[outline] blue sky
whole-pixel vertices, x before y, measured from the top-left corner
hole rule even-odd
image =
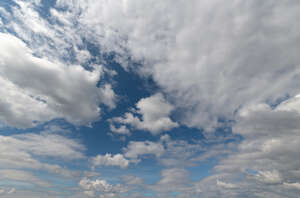
[[[296,19],[300,17],[300,3],[289,0],[283,1],[248,1],[192,0],[188,2],[181,0],[98,0],[1,0],[0,8],[0,197],[7,198],[89,198],[236,198],[257,198],[282,197],[297,198],[300,192],[300,134],[300,107],[299,26]]]

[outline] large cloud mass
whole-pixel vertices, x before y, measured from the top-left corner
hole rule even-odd
[[[142,73],[151,74],[158,84],[175,99],[177,106],[187,109],[181,119],[187,125],[200,127],[211,130],[219,126],[218,120],[233,119],[235,111],[243,105],[266,101],[273,102],[284,97],[297,94],[299,85],[299,55],[299,25],[295,21],[299,16],[300,5],[292,1],[244,1],[238,0],[225,3],[221,0],[199,1],[195,0],[188,2],[180,0],[150,1],[131,0],[125,1],[77,1],[72,3],[65,1],[58,1],[56,6],[72,9],[77,8],[85,11],[80,15],[80,24],[87,29],[86,33],[92,37],[102,46],[103,50],[112,51],[118,54],[117,59],[126,68],[133,67],[125,61],[129,58],[144,64],[137,69]]]
[[[78,65],[74,66],[68,66],[58,62],[52,62],[44,58],[35,57],[30,49],[19,39],[8,34],[0,33],[0,80],[1,84],[0,93],[1,94],[0,105],[1,112],[0,121],[4,124],[17,127],[30,127],[40,122],[48,121],[55,118],[64,118],[74,124],[88,124],[93,121],[98,120],[100,113],[100,108],[97,106],[106,99],[113,100],[114,95],[111,96],[106,93],[111,88],[108,86],[101,88],[97,88],[97,82],[99,81],[101,70],[87,71]]]
[[[89,59],[89,53],[85,50],[79,50],[84,38],[93,43],[100,48],[102,53],[113,52],[117,61],[126,69],[133,69],[144,75],[151,75],[154,79],[174,100],[175,105],[185,110],[180,119],[184,124],[204,128],[209,131],[221,125],[219,121],[234,119],[235,112],[244,105],[266,102],[272,103],[297,94],[299,85],[299,52],[299,27],[295,21],[299,16],[299,4],[289,0],[275,2],[271,0],[263,1],[256,0],[249,2],[239,0],[226,3],[220,0],[204,1],[193,0],[187,4],[184,0],[148,1],[131,0],[117,1],[85,1],[81,0],[69,1],[60,0],[56,2],[56,9],[50,9],[52,25],[38,18],[29,4],[17,1],[21,9],[13,9],[13,16],[17,22],[8,24],[15,32],[33,47],[38,43],[42,43],[42,48],[34,51],[38,54],[54,53],[52,45],[59,50],[59,57],[70,56],[69,49],[74,53],[79,63]],[[137,67],[127,60],[139,61],[143,65]],[[31,34],[37,39],[37,43],[33,43],[30,39]],[[31,21],[35,26],[30,26],[27,21]],[[27,16],[26,20],[21,18],[22,14]],[[49,32],[41,31],[49,28]],[[22,28],[30,29],[24,32]]]

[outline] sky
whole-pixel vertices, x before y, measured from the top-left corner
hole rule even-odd
[[[241,0],[78,0],[0,0],[0,198],[271,198],[298,198],[300,193],[300,43],[300,2],[291,0],[253,0],[249,1]]]

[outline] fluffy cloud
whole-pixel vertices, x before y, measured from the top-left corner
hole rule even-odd
[[[267,100],[273,102],[288,95],[294,96],[297,92],[299,83],[298,55],[299,45],[297,44],[299,28],[293,21],[299,16],[299,5],[290,1],[273,2],[269,0],[262,3],[258,0],[251,2],[237,1],[226,4],[221,0],[205,1],[198,1],[194,0],[188,4],[181,0],[174,1],[168,0],[163,2],[130,0],[126,1],[110,2],[103,0],[97,2],[91,1],[76,0],[74,1],[56,1],[56,8],[52,8],[51,15],[54,20],[60,21],[65,26],[51,25],[37,17],[31,4],[17,1],[21,9],[13,8],[13,16],[19,20],[9,26],[22,38],[27,41],[32,39],[28,35],[37,35],[36,30],[41,36],[35,36],[43,45],[47,45],[49,38],[57,46],[64,46],[59,51],[64,53],[60,57],[69,56],[68,49],[77,50],[67,46],[82,46],[82,37],[100,47],[102,52],[112,52],[116,54],[116,59],[127,69],[131,68],[137,70],[142,75],[151,75],[161,88],[173,98],[176,106],[184,110],[180,119],[185,124],[202,128],[210,131],[221,125],[220,120],[229,120],[234,119],[236,110],[243,106],[254,103],[260,103]],[[133,68],[135,64],[128,64],[128,59],[143,63],[139,68]],[[27,18],[42,28],[29,27]],[[43,54],[49,51],[54,52],[47,46],[38,53]],[[127,119],[136,124],[137,120],[129,114]],[[47,35],[40,30],[51,29]],[[21,19],[22,15],[26,15],[27,22]],[[61,32],[65,32],[65,36],[58,36]],[[23,32],[21,27],[29,30]],[[150,128],[144,125],[139,128]],[[151,130],[159,131],[159,128]]]
[[[10,13],[1,8],[2,32],[15,32],[18,38],[2,33],[0,61],[0,82],[2,86],[0,105],[1,114],[0,119],[4,124],[21,127],[27,127],[53,118],[62,117],[75,124],[87,124],[99,118],[99,104],[104,103],[110,107],[114,107],[114,94],[109,84],[97,89],[97,83],[101,76],[101,69],[93,64],[91,72],[84,70],[80,65],[89,61],[91,56],[84,46],[82,38],[99,47],[102,53],[113,52],[115,59],[128,71],[135,71],[142,75],[150,75],[172,102],[172,106],[159,94],[143,99],[137,103],[135,111],[126,113],[123,117],[112,119],[111,131],[122,134],[129,134],[129,128],[149,131],[154,134],[177,127],[177,122],[170,120],[170,114],[175,107],[181,110],[178,122],[210,131],[223,126],[224,120],[233,120],[233,134],[244,136],[239,146],[222,144],[207,148],[182,141],[171,141],[166,135],[158,142],[142,141],[131,141],[124,150],[124,157],[137,161],[145,155],[153,155],[167,168],[162,171],[161,179],[155,184],[146,187],[158,192],[158,197],[176,197],[180,198],[203,197],[213,198],[218,197],[284,197],[295,198],[299,196],[299,149],[300,141],[299,132],[300,124],[299,96],[294,97],[299,91],[299,26],[296,20],[299,16],[300,4],[291,0],[273,2],[272,0],[246,2],[241,0],[226,2],[219,0],[192,0],[188,3],[182,0],[167,0],[158,2],[153,0],[96,1],[90,0],[56,0],[56,7],[50,10],[50,23],[40,18],[35,9],[39,1],[24,1],[16,0],[19,6],[15,6]],[[0,137],[15,145],[20,144],[20,138],[26,142],[24,150],[22,146],[15,148],[3,141],[0,163],[7,170],[9,166],[51,170],[55,168],[52,164],[46,164],[37,159],[35,155],[41,155],[64,158],[64,154],[54,155],[55,149],[49,151],[44,146],[40,152],[31,142],[37,142],[39,138]],[[225,154],[229,156],[221,158],[212,175],[198,182],[190,181],[184,166]],[[87,196],[116,197],[121,190],[104,180],[90,180],[85,178],[79,184]],[[118,164],[116,156],[99,156],[99,165]],[[129,59],[142,64],[128,64]],[[290,98],[276,107],[277,102]],[[72,148],[68,154],[76,156]],[[76,158],[80,159],[80,148],[78,154]],[[140,185],[141,181],[132,182]]]
[[[136,111],[137,114],[141,115],[141,119],[137,116],[132,113],[125,113],[124,117],[113,118],[112,121],[121,124],[126,124],[136,129],[149,131],[155,135],[163,131],[171,130],[173,128],[177,127],[178,123],[172,121],[169,117],[174,107],[166,101],[161,93],[159,93],[146,98],[141,99],[136,105],[137,110]],[[121,131],[126,130],[123,125],[119,129],[125,129]]]
[[[84,193],[90,197],[99,197],[108,198],[113,197],[111,198],[117,197],[121,194],[126,192],[127,191],[124,187],[119,184],[113,185],[109,184],[106,180],[98,180],[100,179],[93,180],[86,178],[84,178],[79,181],[79,185],[84,191]]]
[[[5,125],[22,128],[26,128],[34,126],[38,123],[44,122],[56,118],[63,118],[76,125],[88,125],[99,119],[100,111],[99,105],[103,104],[111,108],[115,108],[115,95],[110,84],[101,83],[104,86],[98,87],[98,83],[101,79],[103,73],[102,66],[95,64],[88,64],[89,70],[86,70],[86,64],[91,57],[89,53],[83,45],[80,35],[79,36],[74,32],[73,23],[63,25],[51,18],[48,20],[41,18],[37,10],[40,5],[39,1],[23,1],[15,0],[16,6],[11,6],[10,12],[1,7],[1,16],[6,22],[5,26],[0,27],[1,31],[0,40],[1,49],[0,58],[0,81],[2,85],[0,92],[2,97],[0,101],[0,108],[2,113],[0,117],[0,124]],[[15,36],[6,32],[15,32]],[[57,16],[53,13],[59,13],[52,10],[51,14]],[[70,12],[69,17],[73,16]]]
[[[122,154],[117,154],[112,156],[111,154],[107,154],[105,155],[97,155],[97,156],[92,158],[91,161],[91,163],[92,167],[101,166],[120,166],[122,168],[127,168],[130,162],[130,161],[125,158],[124,157]]]
[[[215,174],[195,184],[202,191],[201,196],[206,197],[239,197],[243,196],[260,197],[287,197],[296,198],[299,193],[299,184],[300,180],[299,169],[300,164],[298,151],[300,143],[299,131],[300,127],[300,122],[299,95],[283,102],[274,109],[265,104],[253,105],[244,108],[240,110],[237,123],[234,125],[233,132],[243,136],[244,140],[238,145],[238,150],[229,154],[226,158],[222,159],[219,164],[215,167]]]
[[[110,123],[110,131],[117,134],[124,135],[129,135],[131,134],[129,129],[124,125],[121,125],[119,128],[117,127],[112,123]]]
[[[85,29],[87,34],[106,51],[115,52],[118,61],[127,69],[131,67],[143,74],[148,74],[171,96],[175,99],[176,106],[185,110],[180,120],[190,126],[195,126],[211,131],[221,125],[220,120],[229,120],[234,119],[235,111],[241,107],[249,104],[263,102],[267,100],[273,102],[287,95],[293,96],[298,92],[299,82],[299,43],[299,26],[294,20],[299,17],[300,5],[292,1],[281,1],[275,3],[271,0],[262,2],[258,0],[247,2],[240,0],[228,3],[219,0],[207,1],[200,1],[194,0],[188,3],[181,0],[170,0],[158,2],[153,0],[149,1],[132,0],[113,2],[103,0],[98,2],[77,0],[72,2],[58,1],[56,5],[71,10],[84,10],[80,16],[80,23]],[[132,60],[143,63],[137,68],[127,63],[128,57]]]
[[[63,118],[75,124],[87,124],[98,119],[100,112],[99,104],[106,100],[113,101],[114,96],[112,92],[108,93],[111,87],[96,88],[96,86],[101,74],[101,70],[88,71],[79,66],[67,66],[60,63],[55,63],[46,59],[35,57],[32,52],[22,41],[15,37],[8,34],[0,33],[1,50],[0,57],[0,81],[2,85],[0,89],[1,98],[0,103],[1,114],[0,118],[3,123],[11,126],[22,127],[30,127],[40,122],[48,121],[54,118]]]

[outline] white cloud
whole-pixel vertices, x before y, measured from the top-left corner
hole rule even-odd
[[[237,1],[226,3],[220,0],[202,1],[192,0],[191,2],[167,0],[158,2],[154,0],[147,1],[133,0],[113,2],[103,0],[99,2],[78,0],[73,2],[59,1],[57,6],[65,6],[72,10],[84,10],[80,16],[80,23],[88,35],[106,51],[117,52],[117,59],[126,68],[133,66],[127,62],[129,56],[132,60],[143,62],[142,67],[133,68],[141,73],[151,75],[163,90],[175,99],[176,106],[185,109],[180,120],[188,125],[206,129],[210,131],[222,125],[218,119],[234,119],[235,111],[241,107],[249,104],[275,100],[289,95],[293,96],[298,92],[299,82],[299,48],[298,39],[300,26],[295,21],[299,16],[300,5],[291,1],[279,1],[275,3],[270,0],[262,2],[258,0],[249,2]]]
[[[19,181],[27,183],[29,183],[44,187],[49,187],[50,185],[51,184],[38,178],[31,173],[26,171],[17,170],[7,169],[3,169],[5,170],[0,170],[0,178],[3,180],[8,180]],[[12,193],[7,193],[10,194]]]
[[[8,195],[11,194],[15,193],[16,189],[14,188],[0,188],[0,196]]]
[[[299,61],[297,54],[299,46],[297,42],[299,26],[293,22],[299,15],[299,5],[287,1],[281,2],[264,1],[263,4],[257,0],[250,3],[239,1],[226,4],[220,0],[206,1],[198,1],[194,0],[188,4],[182,0],[174,1],[168,0],[163,2],[130,0],[126,1],[110,2],[103,0],[96,2],[90,1],[77,0],[73,1],[57,1],[57,7],[65,7],[64,11],[53,9],[51,13],[55,19],[61,21],[65,26],[51,25],[35,17],[33,6],[23,3],[20,10],[14,8],[14,16],[19,20],[11,25],[20,37],[28,41],[29,36],[35,29],[42,30],[46,28],[50,33],[38,32],[45,38],[52,38],[53,43],[62,45],[61,54],[68,55],[67,49],[82,43],[82,36],[101,48],[102,52],[117,52],[117,58],[125,68],[132,67],[125,62],[129,57],[136,61],[142,61],[143,66],[136,69],[143,74],[150,74],[163,90],[174,99],[176,106],[185,109],[180,120],[188,125],[203,128],[209,131],[221,125],[217,120],[222,119],[234,119],[234,112],[242,106],[267,100],[274,101],[288,94],[294,96],[297,92],[299,81],[299,70],[296,65]],[[28,26],[30,20],[35,24],[43,25],[40,29]],[[65,33],[66,42],[54,33],[61,35],[60,31]],[[29,20],[25,21],[19,16],[27,15]],[[48,42],[42,40],[43,46]],[[49,45],[44,52],[49,51]],[[21,31],[28,28],[28,32]],[[76,21],[77,26],[72,25]]]
[[[112,189],[112,185],[108,183],[106,182],[108,181],[102,180],[97,180],[93,181],[86,178],[83,178],[81,181],[80,179],[79,186],[85,190],[92,190],[104,192],[110,192]]]
[[[103,166],[120,166],[122,168],[127,168],[129,166],[130,162],[130,161],[125,158],[124,157],[122,154],[110,155],[112,154],[108,154],[104,155],[98,155],[90,160],[92,167]]]
[[[40,122],[44,122],[56,118],[63,118],[72,123],[78,125],[87,125],[99,119],[100,111],[99,104],[104,103],[110,107],[114,107],[114,93],[109,85],[99,88],[96,86],[101,74],[101,70],[88,71],[77,65],[65,65],[62,63],[49,61],[47,58],[39,58],[32,55],[32,51],[20,39],[8,34],[0,33],[0,44],[1,48],[0,59],[0,80],[1,84],[0,93],[1,94],[0,105],[1,112],[0,121],[6,125],[18,127],[31,127]]]
[[[17,1],[21,6],[13,9],[13,16],[17,19],[9,25],[21,38],[29,42],[31,47],[41,43],[43,47],[35,48],[35,53],[52,55],[54,51],[59,52],[59,57],[70,57],[69,49],[78,46],[82,46],[82,37],[100,47],[102,52],[115,52],[117,60],[126,68],[131,67],[135,64],[127,64],[128,56],[132,60],[144,63],[142,67],[132,68],[143,75],[151,74],[155,81],[175,102],[176,106],[184,109],[180,121],[190,126],[194,126],[211,131],[217,127],[222,126],[218,119],[234,119],[236,110],[243,106],[268,100],[272,102],[288,95],[294,96],[298,92],[299,72],[297,65],[299,58],[297,54],[299,50],[298,39],[299,26],[294,21],[299,15],[299,5],[288,1],[273,2],[268,0],[262,3],[258,0],[251,2],[236,1],[225,4],[221,0],[203,1],[194,0],[188,4],[181,0],[176,1],[168,0],[162,2],[133,0],[112,2],[103,0],[97,2],[81,0],[72,1],[57,1],[56,6],[64,11],[53,8],[51,11],[54,22],[58,21],[65,26],[61,26],[56,23],[50,24],[38,17],[32,6],[28,3]],[[39,42],[35,44],[31,42],[30,35],[34,35]],[[129,120],[137,125],[138,120],[129,116]],[[51,50],[47,43],[52,43],[55,49]],[[86,52],[78,53],[79,59]],[[145,124],[143,128],[151,128]]]
[[[216,141],[211,145],[203,140],[191,142],[184,140],[179,140],[171,139],[169,135],[163,135],[157,142],[151,141],[130,141],[127,146],[123,148],[124,156],[128,158],[133,162],[138,162],[142,159],[148,156],[154,156],[157,161],[161,165],[168,168],[180,168],[198,166],[205,161],[212,159],[222,159],[226,155],[233,153],[236,148],[237,144],[235,143],[230,143],[224,144],[224,140]]]
[[[130,125],[132,127],[136,129],[149,131],[155,135],[163,131],[167,131],[179,126],[177,122],[173,122],[169,117],[174,107],[166,101],[161,93],[156,94],[149,97],[141,99],[136,105],[137,110],[136,111],[137,114],[141,115],[141,119],[137,116],[132,113],[125,113],[124,117],[117,117],[112,119],[112,122],[116,122],[122,124]]]
[[[145,155],[153,155],[157,157],[161,156],[164,152],[164,148],[162,144],[148,141],[140,142],[135,141],[131,141],[128,145],[124,150],[124,156],[128,158],[137,159],[138,159],[138,157]]]
[[[287,197],[296,198],[299,194],[300,173],[299,170],[299,141],[300,117],[298,104],[300,99],[298,96],[290,99],[283,102],[274,109],[265,104],[251,105],[242,109],[238,113],[238,118],[233,128],[233,132],[243,136],[243,140],[238,144],[226,144],[220,143],[209,146],[199,142],[194,145],[183,141],[173,140],[167,135],[161,137],[160,141],[153,144],[162,146],[163,150],[162,154],[155,157],[166,167],[170,167],[163,171],[160,181],[152,185],[143,185],[146,189],[151,189],[158,193],[158,197],[172,197],[169,192],[177,192],[177,196],[182,198],[201,197],[240,197],[244,196],[253,197]],[[211,176],[209,176],[197,182],[191,181],[188,176],[187,172],[183,168],[191,165],[202,161],[207,159],[219,157],[217,156],[222,155]],[[136,158],[141,159],[147,152],[143,152],[143,146],[146,142],[139,142],[140,147],[136,146],[136,143],[132,142],[125,151],[126,157],[126,151],[132,154]],[[180,160],[186,162],[180,164]]]
[[[87,178],[83,178],[79,181],[79,185],[84,191],[84,193],[91,197],[105,197],[103,198],[110,197],[114,197],[119,195],[127,191],[126,188],[125,188],[119,184],[114,185],[110,184],[105,180],[101,180],[97,179],[95,180],[91,180]]]
[[[47,163],[45,160],[50,157],[53,159],[76,160],[84,159],[85,157],[83,153],[84,149],[82,145],[75,141],[64,137],[59,135],[49,134],[40,134],[42,135],[28,133],[30,134],[15,135],[11,136],[0,136],[0,168],[5,169],[20,169],[39,170],[43,170],[47,171],[52,174],[60,175],[66,177],[71,177],[78,176],[78,172],[69,170],[60,166],[60,165],[53,163]]]
[[[11,194],[15,193],[16,189],[14,188],[12,188],[8,190],[7,193],[7,194]]]
[[[215,168],[216,174],[201,181],[196,185],[204,192],[200,196],[207,197],[212,197],[212,195],[218,195],[224,197],[239,197],[243,196],[266,197],[287,197],[296,198],[299,194],[299,189],[297,184],[300,182],[300,174],[298,168],[300,165],[298,149],[300,144],[299,130],[300,128],[299,97],[297,96],[283,102],[274,109],[272,109],[266,105],[262,104],[256,106],[252,105],[241,109],[236,123],[233,128],[234,133],[242,135],[244,139],[238,146],[237,151],[229,153],[228,157],[224,158],[220,162]],[[235,188],[226,188],[226,186],[222,185],[223,189],[213,187],[215,182],[221,184],[216,181],[225,181]]]
[[[219,186],[223,188],[230,189],[238,188],[237,187],[237,185],[231,183],[227,183],[219,180],[217,180],[217,186]]]
[[[274,185],[275,184],[280,184],[282,183],[282,179],[278,171],[274,170],[272,171],[259,171],[254,177],[260,181],[266,184]]]
[[[123,125],[118,128],[112,123],[110,123],[110,131],[117,134],[125,135],[129,135],[131,134],[129,129],[124,125]]]
[[[230,146],[227,157],[216,166],[214,175],[192,184],[187,181],[187,175],[184,169],[163,170],[161,179],[155,189],[162,194],[177,190],[184,191],[176,197],[282,197],[297,198],[299,194],[299,130],[300,126],[299,101],[295,96],[299,91],[299,25],[296,21],[300,14],[300,4],[289,0],[285,1],[257,0],[249,2],[239,0],[226,3],[220,0],[199,1],[167,0],[158,2],[153,0],[144,1],[138,0],[114,1],[100,0],[96,2],[91,0],[57,0],[57,6],[65,7],[64,11],[52,11],[52,18],[65,26],[51,25],[39,17],[30,4],[18,0],[20,8],[14,7],[13,12],[14,20],[6,26],[14,31],[33,51],[24,55],[22,50],[20,57],[28,62],[39,61],[48,63],[50,59],[52,68],[62,68],[63,73],[71,73],[65,67],[61,67],[61,57],[70,57],[69,49],[81,44],[82,34],[92,43],[101,47],[102,52],[116,52],[117,59],[127,70],[134,65],[127,62],[128,58],[143,63],[142,66],[131,68],[143,75],[151,75],[155,81],[172,100],[175,107],[183,109],[179,122],[211,131],[220,126],[219,119],[235,120],[233,130],[235,134],[242,135],[244,139],[234,153]],[[2,88],[0,94],[4,96],[0,104],[2,114],[1,121],[13,126],[31,126],[33,121],[44,121],[56,117],[63,117],[74,123],[88,123],[94,121],[98,114],[97,108],[100,103],[113,107],[109,100],[102,101],[95,99],[88,100],[92,110],[87,113],[72,103],[63,103],[55,97],[57,92],[43,94],[42,89],[36,85],[28,84],[36,71],[44,72],[37,67],[25,80],[10,75],[23,74],[22,67],[1,67],[5,75],[0,75]],[[154,134],[176,127],[176,123],[171,120],[169,116],[173,108],[151,108],[162,101],[142,99],[141,105],[137,104],[137,115],[129,112],[117,121],[137,129],[148,130]],[[178,157],[173,160],[175,151],[181,154],[187,143],[157,142],[145,142],[130,142],[124,153],[127,158],[137,159],[144,155],[153,155],[159,158],[166,153],[172,154],[169,161],[178,162]],[[19,149],[9,157],[3,155],[0,159],[6,163],[14,156],[23,164],[41,167],[36,159],[31,156],[30,152],[41,153],[32,148],[26,152]],[[98,185],[101,196],[114,197],[116,193],[109,190],[114,186],[103,180],[89,181],[85,183],[91,187],[86,189],[86,194],[93,195],[94,185]],[[78,63],[86,62],[90,57],[86,50],[79,51],[76,58]],[[283,100],[286,96],[293,97],[273,110],[264,102],[276,103],[277,99]],[[220,152],[222,145],[206,155],[197,159],[206,159]],[[48,104],[59,104],[66,108],[63,114]],[[103,88],[102,93],[109,98],[113,98],[112,90]],[[81,97],[90,96],[86,91]],[[77,72],[91,74],[99,71],[89,72]],[[75,20],[78,28],[73,29]],[[156,119],[163,114],[161,121]],[[12,45],[10,41],[5,49]],[[96,87],[93,80],[93,92]],[[74,97],[65,93],[74,101]],[[169,197],[168,193],[160,197]],[[74,115],[73,110],[78,110]],[[123,126],[122,131],[127,131]]]

